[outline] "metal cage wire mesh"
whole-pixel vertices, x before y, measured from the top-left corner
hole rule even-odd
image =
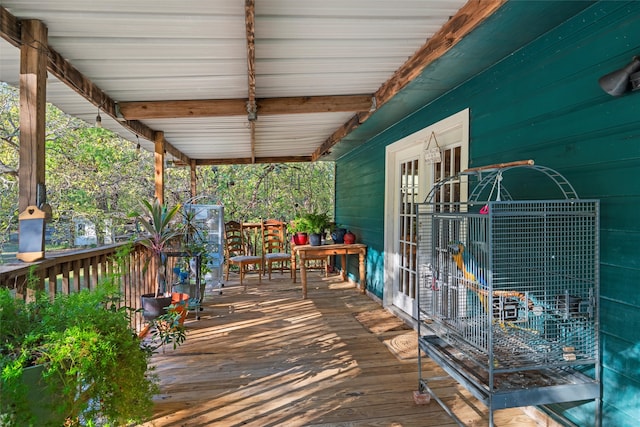
[[[488,214],[479,213],[478,205],[461,204],[458,212],[443,212],[444,205],[424,204],[418,207],[420,245],[419,250],[419,307],[421,314],[432,321],[432,327],[438,335],[465,352],[478,364],[491,367],[495,370],[573,365],[586,362],[593,363],[597,357],[597,252],[598,202],[593,200],[521,201],[487,202]]]

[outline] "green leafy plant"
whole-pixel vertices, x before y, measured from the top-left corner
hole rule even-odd
[[[160,348],[164,354],[167,345],[171,344],[174,350],[186,340],[186,330],[184,326],[180,324],[180,311],[175,310],[176,305],[171,305],[166,313],[151,320],[149,326],[149,339],[144,342],[143,347],[147,351],[153,354]]]
[[[42,292],[36,293],[35,299],[29,302],[16,298],[6,289],[0,289],[0,412],[0,424],[10,426],[45,425],[65,426],[107,424],[119,425],[143,421],[153,412],[152,396],[158,391],[156,379],[148,370],[151,352],[144,346],[131,326],[131,308],[120,306],[121,298],[111,277],[100,284],[95,291],[84,290],[68,295],[60,295],[52,300]],[[34,395],[23,382],[26,369],[34,365],[42,365],[41,380],[53,398],[44,408],[35,408],[29,403]],[[46,413],[46,419],[42,419],[38,411]]]
[[[321,234],[330,226],[331,222],[329,216],[325,213],[309,212],[311,213],[306,213],[294,219],[292,229],[293,232],[301,232]]]
[[[181,236],[183,231],[178,223],[172,223],[174,219],[180,210],[181,205],[177,204],[171,208],[160,203],[157,198],[153,202],[143,201],[143,206],[145,209],[143,213],[134,212],[131,216],[135,216],[138,220],[145,234],[139,242],[150,250],[152,257],[147,262],[147,267],[149,261],[153,260],[157,268],[157,278],[156,297],[160,295],[166,295],[170,291],[167,287],[166,253],[172,241]]]

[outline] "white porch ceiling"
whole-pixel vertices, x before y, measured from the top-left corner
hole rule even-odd
[[[253,0],[102,0],[0,0],[0,5],[19,20],[38,19],[48,27],[48,45],[105,93],[114,102],[209,100],[249,100],[251,95],[245,9]],[[465,4],[466,0],[255,0],[255,98],[259,100],[272,98],[359,95],[374,97],[384,84],[399,78],[409,82],[411,78],[394,76],[395,72],[433,37]],[[259,107],[253,136],[247,115],[135,119],[152,130],[164,132],[165,141],[186,157],[200,163],[322,159],[322,146],[361,110],[262,115]],[[67,113],[93,124],[98,110],[95,99],[87,99],[49,72],[47,99]],[[19,40],[0,39],[0,80],[18,87],[20,64]],[[136,133],[122,126],[122,122],[102,111],[103,126],[136,143]],[[141,145],[152,152],[153,144],[149,134],[140,136]],[[499,1],[486,1],[494,9]],[[6,28],[0,28],[0,33],[6,37]]]

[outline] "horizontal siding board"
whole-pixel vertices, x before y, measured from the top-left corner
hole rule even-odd
[[[621,303],[601,298],[600,301],[600,326],[602,334],[607,334],[632,343],[640,342],[640,316],[638,316],[638,306]]]
[[[600,290],[601,298],[606,298],[615,301],[633,305],[640,307],[640,292],[629,292],[629,283],[637,281],[640,276],[640,270],[624,266],[612,265],[605,263],[601,263],[600,270],[601,283]]]
[[[629,194],[612,197],[608,196],[593,196],[602,199],[600,220],[602,229],[623,231],[628,232],[640,232],[640,221],[638,221],[638,212],[628,207],[633,206],[640,206],[640,195],[636,194]]]
[[[625,160],[606,162],[589,165],[584,165],[579,168],[575,167],[567,171],[564,175],[573,182],[575,182],[575,187],[580,189],[579,195],[584,198],[599,198],[604,199],[608,202],[610,197],[617,197],[632,198],[640,195],[640,186],[637,185],[638,174],[640,173],[640,159],[635,160]]]
[[[640,391],[640,342],[632,343],[604,333],[602,340],[604,345],[611,350],[603,358],[603,367],[608,370],[610,377],[617,375],[621,378],[620,382],[631,383],[636,390]],[[615,378],[608,380],[615,381]]]
[[[601,262],[611,265],[617,265],[636,270],[640,270],[640,238],[640,234],[622,230],[623,231],[605,231],[601,232],[600,237]]]
[[[615,407],[619,412],[618,416],[627,421],[623,422],[618,418],[614,419],[610,416],[606,418],[611,419],[612,423],[608,424],[603,422],[602,426],[623,426],[634,427],[638,426],[638,420],[640,420],[640,407],[637,403],[637,399],[640,394],[640,383],[636,380],[632,380],[628,377],[620,372],[609,369],[603,369],[603,386],[605,393],[603,400],[609,402],[615,402]],[[635,356],[639,356],[636,352]]]

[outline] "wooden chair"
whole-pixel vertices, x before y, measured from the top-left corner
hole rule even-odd
[[[245,240],[246,238],[242,225],[235,221],[230,221],[225,224],[225,256],[226,260],[225,267],[225,280],[228,281],[229,272],[229,268],[231,264],[237,265],[239,269],[240,281],[240,285],[243,285],[243,281],[246,270],[246,266],[251,265],[255,265],[258,269],[258,274],[259,282],[261,282],[262,271],[263,263],[262,256],[255,254],[249,253],[247,244]]]
[[[274,262],[282,274],[284,272],[286,264],[291,262],[291,255],[287,248],[287,240],[286,225],[284,222],[273,219],[270,219],[262,222],[262,243],[264,263],[268,273],[269,280],[271,280],[271,275]],[[291,269],[289,266],[289,270],[292,277]]]

